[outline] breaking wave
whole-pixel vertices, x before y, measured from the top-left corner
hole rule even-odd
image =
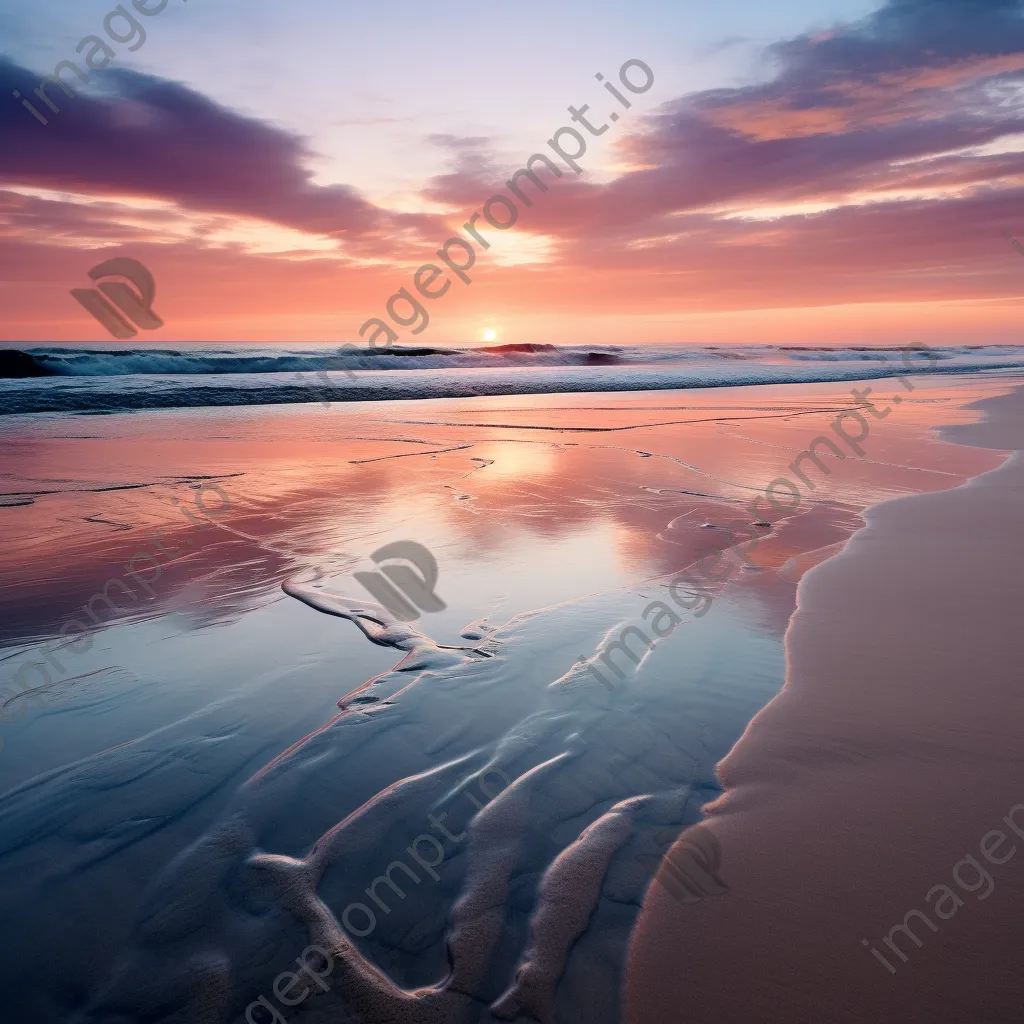
[[[160,348],[73,346],[0,347],[0,414],[107,411],[138,409],[360,401],[525,394],[680,389],[726,386],[859,380],[933,371],[960,373],[1024,367],[1024,347],[1010,345],[937,347],[909,352],[894,347],[702,346],[558,346],[547,344],[517,344],[482,348],[394,347],[382,350],[317,346],[181,344]]]

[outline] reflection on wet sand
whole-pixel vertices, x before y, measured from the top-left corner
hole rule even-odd
[[[631,1024],[677,1017],[708,1023],[827,1021],[1008,1022],[1020,1019],[1021,987],[1015,953],[1024,937],[1024,887],[1020,861],[1006,863],[1019,830],[1012,808],[1024,808],[1020,672],[1024,651],[1017,619],[1024,598],[1019,525],[1024,505],[1024,388],[978,403],[987,420],[941,431],[950,440],[999,453],[1001,466],[959,487],[881,504],[842,553],[803,578],[787,638],[787,686],[756,718],[717,770],[726,792],[707,808],[730,886],[730,898],[681,908],[653,887],[633,939],[628,971],[626,1020]]]
[[[624,953],[666,832],[686,829],[719,792],[714,767],[784,681],[783,639],[801,574],[848,538],[866,507],[885,497],[947,488],[999,463],[1000,453],[953,446],[931,435],[933,424],[973,422],[963,402],[1002,386],[948,380],[919,390],[875,431],[863,457],[844,459],[796,511],[773,510],[756,549],[728,579],[697,581],[712,610],[677,609],[678,624],[651,639],[641,659],[620,659],[612,690],[600,685],[586,667],[608,638],[648,624],[644,614],[695,561],[731,546],[723,525],[750,516],[747,506],[852,399],[842,385],[733,389],[701,394],[566,396],[416,403],[416,424],[401,403],[91,418],[89,438],[70,438],[67,418],[5,428],[13,473],[8,492],[56,491],[1,510],[9,530],[0,565],[8,643],[3,668],[23,660],[137,550],[146,530],[163,526],[168,546],[184,549],[188,528],[168,499],[186,480],[219,479],[232,500],[202,541],[167,563],[156,595],[97,632],[81,663],[92,683],[6,727],[0,873],[19,872],[1,910],[29,939],[0,968],[36,984],[44,1018],[80,1011],[79,1020],[235,1020],[311,942],[325,947],[338,964],[300,1009],[311,1020],[514,1020],[517,1014],[590,1024],[617,1020]],[[410,538],[427,546],[440,562],[446,608],[409,627],[370,605],[353,577],[386,542]],[[366,890],[440,811],[465,843],[447,844],[435,886],[412,889],[367,931],[345,908],[367,901]],[[453,797],[494,771],[512,780],[481,810]],[[65,987],[49,991],[29,951],[44,943],[66,967]],[[102,688],[116,672],[129,682]]]

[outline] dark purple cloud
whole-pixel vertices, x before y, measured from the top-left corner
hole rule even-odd
[[[437,233],[434,218],[397,214],[379,209],[346,185],[317,186],[305,166],[312,154],[302,139],[261,121],[235,113],[183,85],[125,69],[108,69],[104,76],[105,95],[79,93],[71,100],[53,85],[46,90],[62,112],[54,115],[33,93],[41,75],[0,58],[0,137],[0,183],[41,187],[94,195],[134,195],[173,201],[191,210],[255,217],[310,232],[363,236],[404,231]],[[49,118],[49,125],[43,125],[11,95],[16,88]],[[66,72],[62,78],[78,86],[78,80]]]
[[[629,175],[610,186],[609,193],[633,209],[639,217],[724,203],[757,204],[833,197],[859,190],[870,192],[898,186],[912,173],[901,161],[935,159],[952,150],[987,143],[1012,132],[1024,131],[1024,104],[1011,93],[998,95],[998,84],[1024,85],[1024,23],[1019,0],[893,0],[875,15],[849,28],[773,46],[780,70],[771,82],[746,88],[710,91],[670,103],[651,123],[654,130],[638,138],[629,149],[635,161],[654,168]],[[945,172],[962,177],[962,161],[945,161]],[[1006,173],[1005,162],[989,164],[993,176]],[[934,185],[942,184],[943,167],[934,167]]]
[[[565,177],[522,218],[522,227],[561,239],[560,255],[574,265],[661,266],[691,273],[695,249],[704,265],[736,265],[738,239],[767,233],[767,227],[724,218],[726,213],[807,204],[832,208],[781,221],[773,233],[791,241],[771,254],[784,265],[791,254],[806,271],[815,274],[814,250],[826,253],[829,271],[849,270],[851,286],[873,267],[891,264],[907,274],[903,284],[914,292],[935,290],[909,277],[914,260],[932,274],[943,264],[960,292],[974,283],[993,228],[1018,222],[1024,153],[986,155],[956,153],[1024,130],[1024,5],[1018,0],[893,0],[873,15],[853,25],[780,43],[771,48],[778,69],[770,81],[740,88],[710,90],[668,102],[623,146],[625,157],[639,168],[603,186]],[[428,196],[477,207],[494,182],[461,171],[432,181]]]
[[[604,185],[566,173],[522,215],[516,229],[552,236],[558,257],[543,273],[592,269],[663,297],[702,295],[721,309],[733,296],[739,304],[942,297],[1012,294],[1018,265],[1002,250],[1001,229],[1020,230],[1023,153],[957,153],[1024,130],[1024,25],[1022,0],[892,0],[878,12],[854,24],[772,46],[777,71],[770,80],[746,87],[705,91],[668,102],[632,136],[618,134],[623,157],[637,168]],[[449,233],[438,217],[395,214],[375,207],[349,187],[315,187],[305,166],[310,154],[303,140],[262,122],[235,114],[180,85],[126,71],[111,72],[112,98],[78,97],[45,128],[12,100],[0,109],[0,128],[15,143],[0,153],[0,180],[113,196],[128,193],[172,199],[191,210],[259,217],[302,229],[344,235],[348,252],[393,256],[432,252]],[[503,185],[513,167],[499,167],[486,138],[444,135],[429,138],[452,155],[452,170],[427,182],[421,195],[469,214]],[[0,85],[28,90],[39,78],[0,63]],[[790,215],[775,221],[734,219],[738,213],[784,208]],[[592,140],[584,168],[615,135]],[[581,287],[598,279],[581,273]]]

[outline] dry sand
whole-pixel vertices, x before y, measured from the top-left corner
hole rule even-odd
[[[1024,636],[1019,619],[1024,597],[1021,530],[1024,499],[1024,393],[1020,390],[979,403],[986,422],[944,431],[947,441],[1017,452],[1003,466],[952,490],[904,497],[876,506],[844,552],[804,576],[786,639],[788,668],[786,688],[755,719],[719,769],[725,794],[708,809],[708,824],[722,846],[720,873],[731,891],[691,905],[679,905],[660,884],[651,886],[631,946],[624,1019],[631,1024],[662,1022],[975,1022],[1020,1022],[1024,992],[1019,956],[1024,938],[1024,841],[1002,821],[1011,808],[1024,802]],[[900,931],[893,934],[905,962],[883,942],[912,908],[926,914],[938,930],[911,916],[920,947]],[[966,863],[958,869],[967,892],[953,881],[954,867],[969,853],[992,875],[991,890]],[[989,863],[979,850],[984,836],[999,828],[1010,838],[988,837],[986,848],[1005,864]],[[864,937],[896,968],[894,974],[861,943]],[[936,915],[940,884],[953,888],[963,905],[946,895]],[[1024,834],[1024,807],[1015,816]]]

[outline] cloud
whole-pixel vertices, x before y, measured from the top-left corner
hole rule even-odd
[[[917,185],[1016,187],[1007,179],[1020,172],[1019,157],[950,156],[954,151],[986,145],[1024,128],[1024,25],[1018,0],[895,0],[858,24],[775,44],[771,49],[778,71],[770,81],[741,88],[708,90],[667,102],[638,133],[620,142],[622,160],[631,169],[606,186],[565,179],[555,185],[558,195],[531,211],[530,229],[588,240],[680,233],[679,217],[812,201],[862,205],[866,193],[890,203],[894,191]],[[441,141],[460,157],[456,173],[431,180],[423,194],[468,209],[476,206],[497,180],[483,147],[487,140],[444,137]]]
[[[361,127],[410,123],[416,119],[412,117],[382,117],[371,117],[336,119],[327,122],[329,126],[356,126]]]
[[[1000,233],[1024,231],[1024,153],[1011,136],[1024,133],[1024,23],[1021,0],[892,0],[864,20],[772,45],[773,75],[757,84],[699,92],[668,101],[642,122],[625,119],[593,145],[617,145],[623,174],[605,183],[567,175],[556,181],[478,263],[473,288],[444,300],[483,308],[652,314],[971,299],[994,301],[1020,293],[1021,263]],[[419,197],[454,211],[449,218],[384,210],[344,185],[316,186],[306,168],[312,154],[305,141],[272,125],[233,113],[181,85],[127,71],[109,71],[112,92],[102,97],[81,95],[45,128],[12,101],[0,106],[0,129],[11,142],[0,155],[0,183],[104,198],[87,210],[61,210],[42,201],[0,197],[0,214],[12,258],[18,244],[42,247],[40,224],[56,239],[117,240],[104,218],[125,226],[122,241],[148,240],[175,252],[159,280],[186,279],[194,252],[207,253],[215,235],[201,219],[249,217],[340,240],[345,259],[364,259],[356,274],[337,275],[340,252],[282,268],[288,257],[237,252],[208,257],[241,296],[248,281],[261,281],[259,302],[325,312],[341,301],[332,290],[334,277],[345,277],[344,309],[369,314],[409,276],[396,262],[425,259],[529,157],[510,165],[497,157],[500,140],[450,134],[427,137],[451,157],[451,171],[426,181]],[[187,243],[166,244],[166,224],[156,215],[130,217],[113,202],[131,196],[175,204],[178,216],[198,223]],[[545,264],[500,266],[502,248],[530,242],[520,235],[544,236]],[[0,62],[0,85],[28,93],[39,76]]]
[[[333,236],[374,236],[396,231],[425,231],[435,227],[431,217],[382,211],[347,185],[316,186],[306,165],[314,154],[303,140],[273,125],[231,111],[183,85],[123,68],[105,71],[105,95],[79,93],[71,100],[52,85],[48,90],[62,110],[42,125],[10,95],[16,89],[29,98],[41,76],[0,57],[0,94],[11,98],[0,104],[0,132],[6,143],[0,151],[0,179],[2,183],[99,196],[135,196],[174,202],[186,209],[262,219],[301,230]],[[63,76],[78,85],[69,73]]]
[[[740,88],[710,90],[672,100],[647,120],[644,130],[622,141],[622,157],[633,169],[608,184],[560,183],[520,223],[521,229],[555,237],[562,263],[577,268],[619,268],[620,277],[647,294],[652,273],[678,307],[854,301],[858,295],[865,301],[1012,294],[1011,269],[998,237],[1003,226],[1020,222],[1024,153],[999,141],[1024,130],[1024,24],[1021,3],[954,0],[894,0],[862,22],[773,45],[776,73],[769,81]],[[462,183],[465,195],[445,194],[448,201],[479,199],[484,182]]]

